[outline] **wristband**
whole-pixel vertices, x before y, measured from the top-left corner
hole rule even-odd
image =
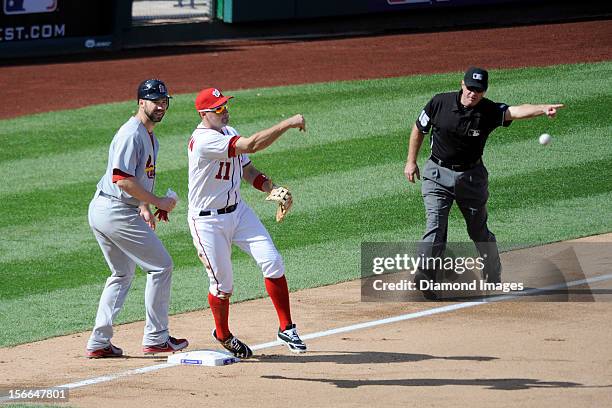
[[[264,188],[263,190],[263,185],[266,181],[270,180],[262,173],[261,173],[254,179],[253,184],[253,186],[257,189],[263,192],[265,192]]]

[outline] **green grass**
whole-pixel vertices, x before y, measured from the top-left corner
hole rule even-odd
[[[277,225],[273,219],[274,207],[263,201],[263,193],[243,185],[243,196],[265,223],[286,262],[291,290],[334,283],[358,278],[361,241],[413,241],[419,239],[425,223],[419,184],[409,185],[403,174],[409,131],[419,112],[432,94],[458,88],[461,73],[295,86],[227,92],[236,96],[231,105],[232,124],[245,136],[301,111],[307,119],[308,133],[289,132],[269,149],[251,156],[255,165],[281,184],[289,186],[297,200],[286,222]],[[90,329],[108,269],[87,223],[87,206],[106,165],[108,145],[118,127],[134,112],[135,103],[117,103],[0,121],[0,172],[4,175],[0,190],[0,347]],[[489,139],[484,158],[490,173],[490,226],[501,243],[542,243],[612,231],[612,170],[611,117],[612,62],[492,71],[489,98],[511,104],[561,102],[567,105],[555,121],[543,117],[514,123],[510,128],[496,130]],[[206,308],[207,279],[195,254],[186,222],[186,142],[198,119],[192,108],[194,94],[175,96],[170,112],[156,130],[161,145],[157,191],[172,187],[182,198],[169,223],[160,226],[158,232],[175,261],[171,309],[175,313]],[[236,249],[233,256],[236,283],[235,302],[265,295],[260,272],[252,260]],[[139,272],[117,323],[143,319],[142,299],[145,277]],[[462,217],[455,207],[451,213],[449,240],[464,241],[468,239]],[[547,147],[538,146],[537,137],[544,131],[553,135],[553,143]],[[429,152],[426,142],[421,153],[421,166]]]

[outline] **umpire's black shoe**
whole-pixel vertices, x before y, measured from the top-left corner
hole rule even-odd
[[[214,328],[211,335],[227,350],[231,352],[234,356],[239,358],[246,359],[252,357],[253,353],[251,349],[244,343],[234,336],[232,334],[227,340],[219,340],[216,335],[216,331]]]
[[[486,281],[488,283],[500,283],[502,282],[501,275],[502,270],[501,263],[497,265],[492,267],[487,265],[483,270],[483,277]]]
[[[307,347],[303,341],[300,338],[297,332],[296,325],[294,324],[290,324],[286,326],[285,330],[280,330],[280,327],[278,333],[277,338],[288,346],[289,350],[295,353],[303,353],[307,351]]]
[[[415,284],[417,289],[421,290],[422,293],[425,299],[430,300],[437,300],[438,298],[434,291],[428,289],[422,290],[420,289],[421,285],[420,281],[428,281],[435,282],[435,279],[429,276],[426,272],[419,270],[416,271],[413,281]]]

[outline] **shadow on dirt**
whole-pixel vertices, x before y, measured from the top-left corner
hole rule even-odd
[[[596,386],[586,386],[580,383],[559,381],[544,381],[536,379],[526,378],[463,379],[441,378],[388,379],[364,380],[327,379],[323,378],[300,378],[270,375],[261,378],[276,380],[289,380],[326,383],[332,384],[339,388],[345,388],[349,389],[365,386],[398,386],[417,387],[427,386],[431,387],[448,386],[472,386],[481,387],[494,390],[504,390],[508,391],[521,390],[536,388],[543,388],[547,389],[556,388],[610,388],[612,385]]]
[[[417,362],[427,360],[443,360],[466,361],[489,361],[498,359],[497,357],[479,356],[436,356],[424,354],[419,354],[371,351],[363,352],[322,352],[311,352],[301,355],[262,355],[258,356],[258,362],[275,363],[325,363],[348,364],[382,364],[412,362]]]

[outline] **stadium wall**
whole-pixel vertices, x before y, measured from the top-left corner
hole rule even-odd
[[[94,53],[115,53],[120,50],[165,45],[178,46],[182,44],[224,39],[275,38],[378,34],[400,30],[404,32],[436,31],[463,28],[478,28],[610,18],[612,14],[612,2],[591,0],[449,0],[444,1],[404,0],[215,0],[216,18],[206,22],[145,25],[134,25],[132,19],[132,0],[0,0],[3,6],[0,18],[0,64],[19,63],[19,58],[75,54],[88,55]]]
[[[384,12],[389,13],[409,10],[428,9],[433,10],[450,7],[481,6],[489,6],[504,3],[524,3],[528,1],[532,4],[545,2],[547,0],[336,0],[332,1],[326,0],[262,0],[255,2],[248,0],[217,0],[218,17],[227,23],[234,23],[286,19],[296,19],[378,13]]]
[[[2,59],[36,55],[49,55],[65,53],[83,53],[104,50],[120,49],[123,28],[131,23],[131,1],[108,0],[1,0],[2,4],[2,13],[0,17],[0,55]]]

